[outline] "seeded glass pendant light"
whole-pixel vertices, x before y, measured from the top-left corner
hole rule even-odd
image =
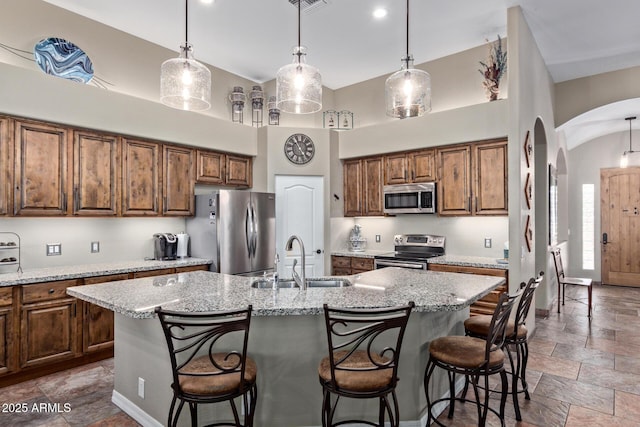
[[[425,71],[413,68],[413,58],[409,53],[409,0],[407,0],[406,13],[406,56],[401,59],[402,63],[402,69],[394,73],[386,80],[385,88],[386,115],[396,118],[404,118],[421,116],[431,110],[431,82],[430,75]]]
[[[306,50],[301,44],[300,38],[301,4],[302,0],[298,0],[298,44],[293,51],[293,62],[280,68],[277,73],[276,77],[277,107],[284,112],[298,114],[304,114],[313,113],[321,110],[322,106],[322,85],[321,76],[317,68],[306,64]]]
[[[211,74],[208,68],[195,60],[193,56],[193,47],[188,42],[188,0],[185,0],[185,44],[180,47],[180,57],[164,61],[161,67],[161,102],[166,105],[177,109],[195,111],[202,111],[210,108],[211,86]]]
[[[634,153],[635,153],[639,152],[632,149],[632,126],[631,128],[632,121],[636,119],[636,116],[633,116],[625,118],[629,123],[629,150],[625,151],[621,157],[620,163],[620,167],[625,169],[628,165],[629,161],[629,156]]]

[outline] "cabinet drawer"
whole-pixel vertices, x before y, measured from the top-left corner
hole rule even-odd
[[[84,279],[84,284],[87,285],[96,284],[114,281],[126,280],[130,277],[128,273],[124,273],[120,274],[108,275],[102,276],[88,277]]]
[[[208,271],[209,269],[209,265],[196,265],[194,266],[177,267],[175,270],[176,273],[182,273],[194,271]]]
[[[156,270],[144,271],[135,272],[133,276],[135,278],[140,278],[156,276],[168,274],[174,274],[176,269],[172,268],[167,268],[165,269],[160,269]]]
[[[353,257],[351,260],[351,266],[352,270],[360,270],[369,271],[374,269],[374,262],[373,258],[367,258]]]
[[[335,269],[337,267],[350,269],[351,267],[351,259],[350,257],[342,256],[332,256],[332,265]]]
[[[80,279],[76,279],[72,280],[56,281],[46,283],[30,285],[24,285],[22,288],[22,297],[23,303],[28,303],[39,302],[63,298],[67,298],[66,289],[68,287],[80,285]]]
[[[4,306],[11,305],[12,303],[12,291],[13,287],[4,287],[0,288],[0,306]]]
[[[502,277],[507,277],[507,270],[489,268],[475,267],[453,265],[443,264],[428,264],[428,270],[445,272],[462,273],[481,275],[495,276]]]
[[[333,271],[332,274],[335,275],[341,276],[342,275],[351,275],[351,269],[347,268],[339,267],[333,267]]]

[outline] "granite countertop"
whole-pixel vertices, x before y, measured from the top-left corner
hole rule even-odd
[[[362,251],[351,251],[347,249],[340,249],[331,252],[331,255],[336,256],[344,256],[366,258],[372,258],[378,255],[384,255],[393,252],[393,250],[374,250],[366,249]]]
[[[90,264],[33,269],[27,270],[21,273],[9,273],[0,275],[0,287],[44,282],[98,276],[152,270],[200,265],[211,264],[212,260],[197,258],[186,258],[172,261],[140,260],[108,263]]]
[[[508,260],[500,260],[496,258],[488,257],[469,256],[451,255],[446,254],[446,255],[430,258],[427,261],[428,264],[439,264],[474,267],[501,269],[508,270]]]
[[[251,288],[251,282],[256,278],[251,278],[201,271],[67,288],[67,294],[133,318],[150,318],[155,316],[154,308],[159,305],[168,310],[196,312],[240,309],[252,304],[255,315],[262,316],[295,315],[314,315],[323,313],[323,304],[347,308],[370,308],[402,305],[414,300],[416,311],[429,312],[462,310],[505,282],[504,278],[479,275],[426,271],[418,271],[391,267],[349,276],[340,276],[351,281],[352,286],[340,288],[311,288],[304,290],[293,288],[282,288],[277,290]]]

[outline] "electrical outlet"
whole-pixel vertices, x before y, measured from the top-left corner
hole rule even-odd
[[[145,389],[145,381],[143,378],[139,377],[138,380],[138,396],[143,399],[144,399]]]
[[[59,243],[55,243],[51,244],[46,244],[46,255],[49,256],[56,256],[61,255],[61,244]]]
[[[485,238],[484,241],[484,247],[487,248],[491,248],[492,246],[492,239],[490,238]]]
[[[381,240],[381,235],[375,235],[375,242],[378,242],[378,244]]]
[[[91,242],[91,253],[99,253],[100,251],[100,242],[98,241],[93,241],[95,242]]]

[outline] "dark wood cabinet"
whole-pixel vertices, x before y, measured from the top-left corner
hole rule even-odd
[[[473,164],[474,192],[475,203],[474,210],[475,215],[508,215],[508,159],[507,140],[493,142],[481,143],[477,143],[473,145]]]
[[[86,131],[75,131],[73,143],[73,195],[73,215],[82,215],[114,216],[119,213],[120,179],[120,142],[118,137]]]
[[[506,283],[500,286],[481,299],[471,305],[470,310],[471,315],[485,314],[492,315],[501,294],[508,291],[508,270],[499,269],[463,266],[440,264],[436,264],[428,263],[428,269],[434,271],[474,274],[502,277],[506,278]]]
[[[67,164],[69,143],[67,128],[38,122],[15,120],[14,125],[14,151],[15,155],[14,198],[14,215],[58,216],[67,214],[67,186],[69,181]]]
[[[16,348],[14,340],[15,333],[14,328],[13,289],[9,287],[0,288],[0,375],[9,373],[15,370],[16,355]]]
[[[80,285],[80,280],[67,280],[31,285],[22,287],[22,301],[20,335],[21,344],[20,357],[20,367],[25,368],[59,361],[76,357],[80,353],[78,335],[77,299],[66,296],[66,287]]]
[[[384,166],[383,157],[378,156],[359,159],[345,160],[343,164],[344,213],[345,216],[379,216],[383,215],[383,200],[382,189],[384,177]]]
[[[252,187],[252,159],[249,157],[226,154],[226,176],[225,183],[228,185],[248,188]]]
[[[196,182],[206,184],[224,184],[226,177],[226,158],[225,154],[212,151],[197,150],[196,155]]]
[[[392,153],[384,156],[385,170],[385,177],[384,181],[385,185],[398,184],[403,184],[410,181],[408,173],[408,159],[406,153]]]
[[[170,216],[192,216],[194,213],[194,190],[195,186],[194,173],[194,150],[190,148],[170,145],[163,145],[163,175],[162,179],[163,185],[163,215]]]
[[[471,176],[471,149],[469,145],[458,145],[450,147],[442,147],[437,150],[438,179],[437,196],[438,214],[442,216],[455,215],[469,215],[472,213],[471,200],[472,181]]]
[[[155,216],[160,214],[159,202],[160,184],[160,145],[154,142],[130,139],[123,139],[122,186],[122,214],[126,216],[141,216],[146,215]]]
[[[426,149],[408,153],[408,165],[410,180],[414,183],[431,182],[436,181],[437,177],[435,162],[435,149]]]
[[[12,203],[11,191],[13,172],[12,154],[13,150],[12,144],[11,131],[12,123],[11,119],[4,117],[0,117],[0,216],[10,214]]]
[[[358,274],[366,271],[370,271],[374,269],[374,259],[366,257],[354,257],[338,255],[332,255],[332,275],[347,275]]]

